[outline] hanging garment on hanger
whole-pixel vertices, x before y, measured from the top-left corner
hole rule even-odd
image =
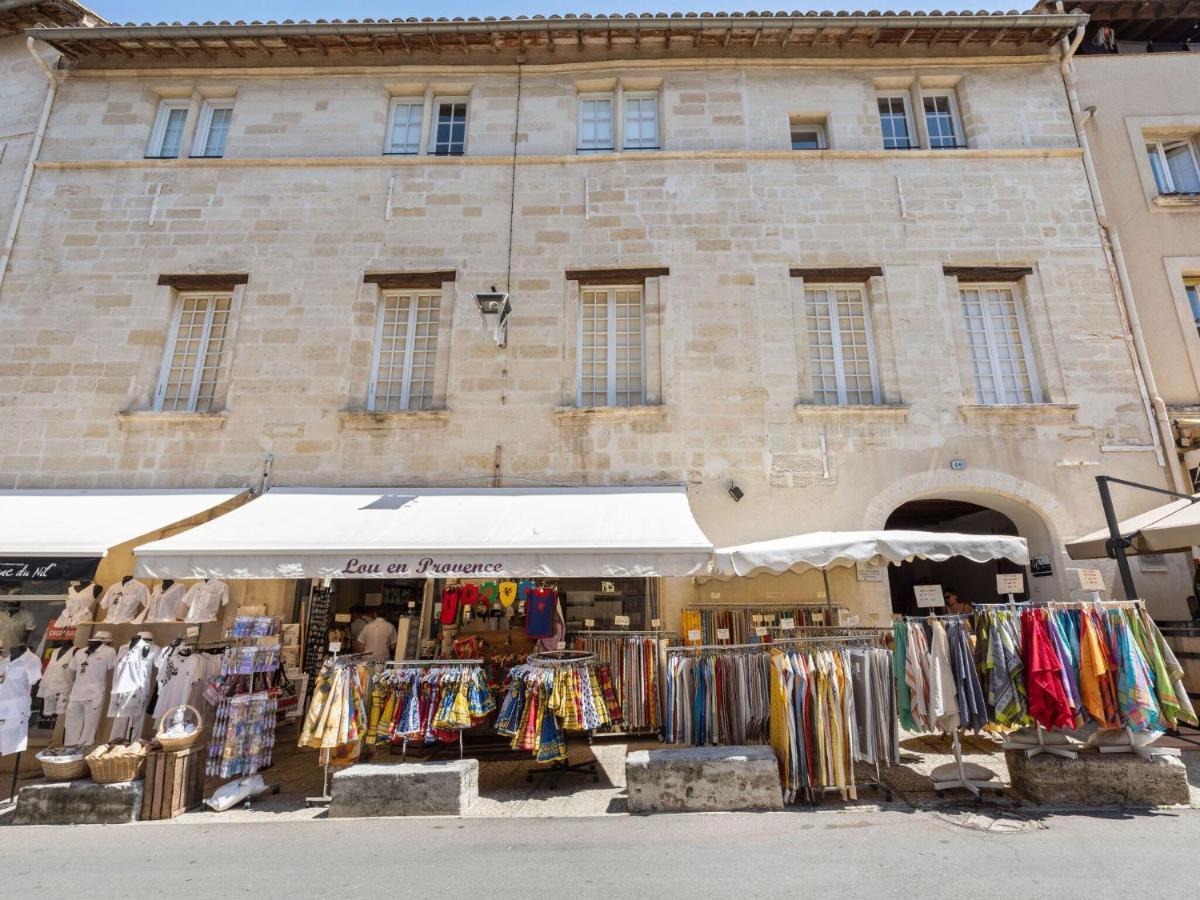
[[[92,620],[92,609],[96,601],[96,585],[90,582],[83,588],[68,587],[66,604],[55,623],[55,628],[75,628]]]
[[[126,583],[117,582],[110,586],[100,600],[100,608],[106,611],[105,623],[118,624],[132,622],[144,606],[148,603],[150,595],[149,589],[139,581],[131,580]]]
[[[142,639],[131,646],[127,644],[123,645],[117,656],[114,672],[109,705],[107,715],[112,718],[139,717],[145,715],[151,691],[154,684],[154,674],[161,648],[152,642]]]
[[[38,688],[37,696],[43,700],[43,712],[47,715],[64,715],[66,706],[74,679],[74,672],[70,667],[71,661],[77,649],[73,645],[56,649],[52,654],[44,669]]]
[[[0,661],[0,756],[21,752],[26,750],[33,688],[41,678],[42,672],[40,661],[34,652],[27,650],[16,658],[8,655]]]
[[[140,617],[136,621],[140,623],[145,622],[156,623],[177,622],[182,617],[187,615],[188,607],[185,601],[187,590],[182,584],[176,582],[164,591],[161,584],[157,585],[152,592],[148,604]]]
[[[537,588],[530,592],[530,597],[526,604],[526,611],[525,632],[527,637],[534,638],[547,638],[553,636],[558,597],[557,591],[552,588]]]
[[[1120,713],[1117,700],[1116,664],[1106,639],[1097,611],[1085,610],[1081,620],[1080,661],[1079,681],[1083,707],[1087,712],[1103,729],[1121,728]]]
[[[998,725],[1023,727],[1033,724],[1029,715],[1024,663],[1021,656],[1021,639],[1019,619],[1014,611],[989,609],[976,614],[977,653],[976,657],[982,676],[985,697],[991,720]]]
[[[229,588],[224,582],[215,580],[199,581],[190,587],[182,599],[182,603],[186,610],[184,621],[191,623],[205,623],[215,621],[220,611],[229,602]]]
[[[1026,676],[1030,716],[1042,727],[1052,729],[1072,729],[1075,725],[1075,720],[1061,675],[1061,663],[1050,640],[1045,621],[1045,611],[1040,609],[1028,609],[1021,612],[1022,637],[1022,653]]]

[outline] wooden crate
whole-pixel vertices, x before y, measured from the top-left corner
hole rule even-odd
[[[198,806],[202,802],[204,786],[204,772],[208,745],[202,743],[186,750],[173,752],[162,751],[150,753],[147,758],[144,797],[141,818],[147,820],[170,819]]]

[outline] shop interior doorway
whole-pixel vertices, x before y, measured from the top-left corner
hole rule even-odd
[[[943,590],[955,590],[961,599],[973,602],[991,603],[999,600],[996,590],[996,574],[1021,573],[1022,567],[1008,560],[1001,560],[978,563],[962,558],[955,558],[942,562],[918,560],[887,567],[893,612],[904,615],[918,615],[925,611],[917,607],[914,592],[915,585],[941,585]],[[887,519],[886,529],[1012,536],[1022,536],[1011,519],[997,510],[971,502],[951,499],[931,498],[910,501],[897,508]]]

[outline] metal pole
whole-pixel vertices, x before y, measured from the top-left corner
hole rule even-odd
[[[828,568],[822,568],[822,572],[827,604],[827,624],[831,626],[835,624],[833,620],[833,609],[831,593],[828,572]]]
[[[1107,545],[1108,555],[1116,560],[1126,599],[1131,600],[1137,599],[1137,591],[1125,552],[1128,542],[1120,533],[1119,522],[1112,502],[1109,476],[1099,475],[1096,479],[1110,536]]]

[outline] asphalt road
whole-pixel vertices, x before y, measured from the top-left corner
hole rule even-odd
[[[1195,848],[1200,837],[1200,812],[1050,816],[1036,821],[994,819],[973,814],[888,811],[814,812],[557,819],[389,819],[193,825],[162,823],[121,826],[15,827],[0,829],[0,854],[5,870],[0,897],[22,898],[82,896],[97,900],[150,894],[172,898],[225,896],[374,898],[379,897],[568,898],[845,897],[968,898],[1067,897],[1196,896]]]

